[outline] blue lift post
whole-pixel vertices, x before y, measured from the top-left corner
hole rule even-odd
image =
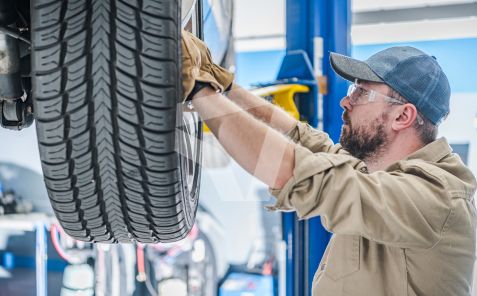
[[[298,107],[301,115],[314,127],[322,126],[334,142],[338,142],[341,129],[341,109],[339,102],[346,93],[347,83],[336,75],[329,66],[329,52],[337,52],[346,55],[350,55],[350,29],[351,21],[350,0],[286,0],[286,29],[287,55],[299,51],[304,51],[308,59],[313,64],[315,75],[324,75],[327,80],[327,89],[323,96],[322,112],[319,112],[320,96],[316,85],[311,85],[311,90],[307,98],[301,98]],[[319,217],[299,222],[295,213],[283,213],[282,218],[283,237],[287,244],[287,259],[286,270],[287,274],[286,291],[286,296],[311,295],[312,280],[331,235],[322,226]],[[286,76],[293,77],[293,73],[285,73],[281,70],[277,80],[282,79]],[[315,46],[322,46],[322,48],[315,48]],[[284,61],[288,59],[286,55]],[[319,114],[323,114],[321,119]]]

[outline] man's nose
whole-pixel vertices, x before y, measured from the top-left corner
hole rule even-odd
[[[352,108],[352,107],[350,103],[349,97],[347,96],[346,96],[342,98],[340,102],[340,106],[345,110],[351,110]]]

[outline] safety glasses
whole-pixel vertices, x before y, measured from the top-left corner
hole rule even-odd
[[[381,99],[386,102],[392,104],[401,105],[405,103],[398,99],[390,97],[380,93],[373,90],[366,89],[358,84],[354,83],[349,86],[347,94],[348,95],[351,106],[370,104],[368,103],[377,102]]]
[[[402,105],[407,103],[399,99],[390,97],[376,91],[364,88],[356,82],[352,84],[348,87],[347,97],[349,98],[349,102],[351,106],[363,105],[379,101],[380,99],[387,103],[395,105]],[[419,125],[423,125],[423,120],[420,114],[418,113],[416,118]]]

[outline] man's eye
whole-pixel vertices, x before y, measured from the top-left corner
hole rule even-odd
[[[365,95],[369,92],[367,90],[363,88],[359,88],[359,93],[361,97],[361,95]]]

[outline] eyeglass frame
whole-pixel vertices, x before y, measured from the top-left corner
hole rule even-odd
[[[384,101],[389,104],[394,105],[403,105],[407,103],[401,99],[390,97],[374,90],[364,88],[358,84],[358,80],[354,80],[356,81],[348,87],[347,95],[349,102],[352,107],[361,105],[365,105],[371,103],[376,102],[377,95],[383,97]],[[360,97],[364,95],[362,91],[360,95],[355,99],[351,96],[358,88],[367,92],[366,96],[369,99],[364,103],[356,103]],[[416,119],[419,125],[423,125],[424,123],[422,116],[418,112],[416,115]]]

